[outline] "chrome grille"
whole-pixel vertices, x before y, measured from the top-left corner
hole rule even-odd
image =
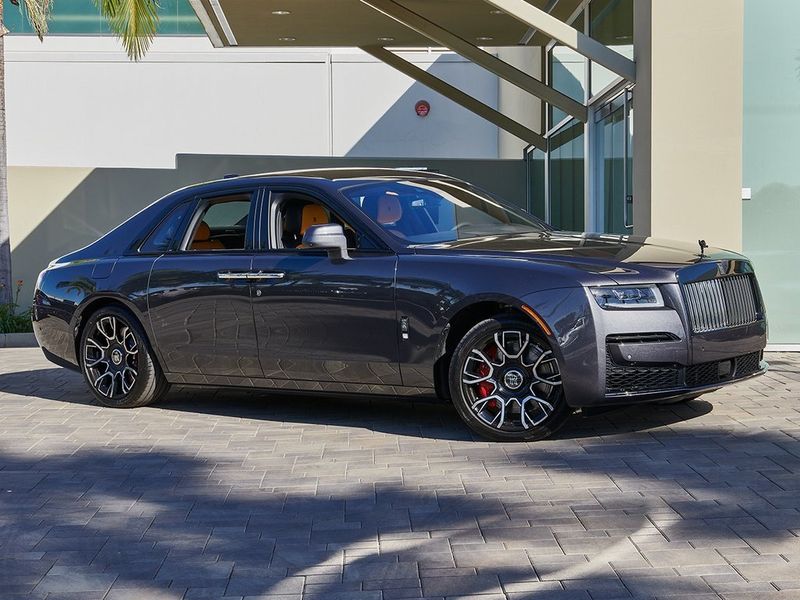
[[[714,279],[694,282],[683,285],[693,332],[698,333],[736,327],[758,321],[758,307],[752,279],[750,275],[733,275]]]

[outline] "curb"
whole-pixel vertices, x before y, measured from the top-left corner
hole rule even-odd
[[[0,348],[35,348],[39,346],[33,333],[14,333],[10,334],[0,334]]]

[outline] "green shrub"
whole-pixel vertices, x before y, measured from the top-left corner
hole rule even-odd
[[[23,280],[16,281],[16,291],[14,295],[14,299],[11,304],[0,304],[0,334],[13,333],[25,333],[32,332],[32,325],[30,311],[19,312],[19,298],[23,284]]]

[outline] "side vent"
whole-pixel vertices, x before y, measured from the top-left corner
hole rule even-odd
[[[610,344],[626,344],[649,343],[659,343],[677,341],[681,338],[671,333],[664,332],[660,333],[639,333],[619,334],[607,335],[606,342]]]

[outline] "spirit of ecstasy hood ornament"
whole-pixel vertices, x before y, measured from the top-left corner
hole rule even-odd
[[[704,251],[709,247],[705,240],[698,240],[698,243],[700,247],[700,258],[704,258]]]

